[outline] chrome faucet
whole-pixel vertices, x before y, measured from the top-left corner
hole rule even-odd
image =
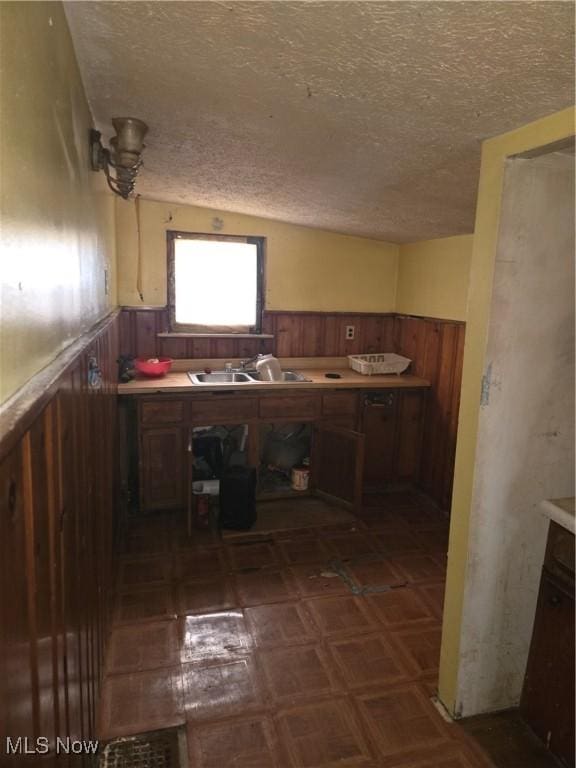
[[[247,360],[241,360],[240,363],[240,367],[243,371],[244,370],[251,364],[259,360],[259,359],[264,356],[260,353]]]

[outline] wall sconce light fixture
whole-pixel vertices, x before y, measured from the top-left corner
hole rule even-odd
[[[101,133],[93,128],[90,132],[91,166],[94,171],[104,170],[108,185],[113,192],[126,199],[133,193],[137,174],[142,164],[141,154],[145,146],[143,141],[149,127],[142,121],[134,118],[115,118],[111,121],[117,134],[110,141],[110,149],[105,148],[101,142]],[[115,171],[115,176],[111,176],[111,168]]]

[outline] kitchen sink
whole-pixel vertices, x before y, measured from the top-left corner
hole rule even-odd
[[[306,378],[302,373],[295,371],[282,371],[282,377],[279,381],[292,382],[310,382],[311,380]],[[259,382],[267,382],[268,380],[262,378],[260,374],[256,372],[250,372],[250,377]]]
[[[241,372],[227,372],[215,372],[207,373],[203,372],[199,373],[191,372],[187,373],[193,384],[212,384],[250,383],[254,381],[248,374]]]
[[[273,383],[261,377],[260,373],[254,370],[248,371],[215,371],[210,373],[189,371],[188,375],[193,384],[203,385],[226,384],[240,384]],[[290,371],[282,371],[282,377],[279,381],[288,382],[311,382],[301,372]]]

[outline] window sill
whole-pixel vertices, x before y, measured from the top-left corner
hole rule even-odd
[[[243,339],[274,339],[274,334],[261,334],[239,333],[198,333],[176,332],[162,332],[155,335],[159,338],[220,338]]]

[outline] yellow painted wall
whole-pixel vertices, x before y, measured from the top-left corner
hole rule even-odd
[[[461,235],[400,245],[399,265],[396,304],[396,311],[400,313],[455,320],[466,320],[467,299],[473,240],[473,235]]]
[[[506,134],[487,140],[483,144],[477,208],[471,265],[466,338],[452,508],[439,687],[440,698],[449,711],[455,713],[457,698],[460,637],[465,580],[466,576],[470,511],[473,487],[481,387],[486,347],[502,194],[505,161],[508,156],[529,151],[572,136],[575,132],[575,109],[569,108]]]
[[[255,217],[189,206],[140,199],[141,282],[143,297],[141,302],[137,289],[138,242],[135,204],[118,199],[116,211],[117,230],[119,303],[126,306],[151,305],[165,305],[167,300],[166,259],[166,230],[171,229],[212,234],[214,218],[222,220],[222,234],[263,236],[267,237],[266,268],[266,309],[290,310],[386,312],[394,311],[399,247],[395,244],[327,232]]]
[[[0,7],[0,137],[1,297],[0,354],[0,401],[4,400],[116,304],[114,207],[112,195],[105,190],[104,177],[89,170],[88,133],[91,121],[62,5],[45,2],[1,2]],[[108,267],[111,283],[108,296],[104,289],[104,268]]]

